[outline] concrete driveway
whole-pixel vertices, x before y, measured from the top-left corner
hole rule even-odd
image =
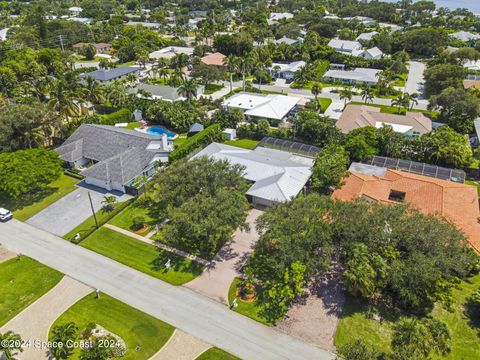
[[[131,196],[120,193],[111,193],[99,188],[87,185],[83,182],[80,182],[77,189],[65,196],[29,219],[26,222],[38,228],[59,236],[63,236],[80,224],[93,214],[88,197],[88,193],[90,193],[95,211],[101,210],[101,203],[105,195],[113,195],[117,197],[118,201],[127,201]]]
[[[425,64],[416,61],[412,61],[408,64],[410,64],[408,76],[405,86],[405,92],[410,94],[417,93],[418,95],[418,99],[425,99],[424,94],[424,78],[423,74],[425,70]]]

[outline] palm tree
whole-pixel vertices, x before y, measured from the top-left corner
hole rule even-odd
[[[131,86],[135,84],[137,81],[138,80],[135,74],[131,73],[129,74],[127,74],[125,79],[125,83]]]
[[[235,55],[231,54],[224,59],[224,66],[228,69],[230,81],[230,92],[234,91],[233,90],[233,73],[237,71],[239,63],[239,60]]]
[[[52,330],[52,341],[56,343],[60,343],[64,346],[57,346],[53,347],[49,350],[51,355],[53,355],[57,360],[62,359],[67,359],[71,355],[73,348],[66,345],[69,340],[75,340],[78,328],[72,321],[63,325],[59,325],[55,326]]]
[[[20,335],[16,334],[11,331],[9,331],[3,334],[0,334],[0,353],[3,353],[5,360],[16,360],[16,356],[19,352],[23,352],[23,349],[20,345],[22,340]]]
[[[242,87],[245,92],[246,80],[246,73],[250,71],[253,66],[253,61],[251,56],[245,56],[241,58],[240,58],[239,62],[242,73]]]
[[[415,105],[418,105],[418,95],[417,93],[409,94],[407,93],[404,95],[408,96],[409,105],[409,109],[412,110]]]
[[[374,97],[372,90],[370,87],[367,86],[363,88],[361,92],[361,96],[365,103],[366,105],[368,102],[372,102]]]
[[[399,94],[396,98],[392,99],[391,104],[393,106],[398,108],[398,113],[400,113],[402,108],[408,108],[410,103],[409,100],[408,96],[402,93],[403,94]]]
[[[102,86],[93,78],[89,76],[85,79],[85,83],[83,89],[82,88],[82,93],[85,99],[94,104],[98,104],[103,102],[104,101],[103,90],[104,90]]]
[[[101,203],[102,205],[102,209],[107,212],[113,211],[117,202],[117,198],[115,196],[111,195],[105,195]]]
[[[109,101],[112,105],[117,106],[122,105],[126,97],[126,90],[122,82],[116,80],[114,81],[106,84],[105,87],[105,96],[108,103]]]
[[[187,66],[189,62],[189,56],[183,53],[179,53],[174,55],[171,60],[171,66],[175,69],[179,69],[181,72],[181,69]]]
[[[296,83],[303,84],[307,83],[309,78],[309,69],[306,67],[308,66],[302,66],[295,72],[294,76],[294,80]]]
[[[158,76],[159,76],[163,78],[163,82],[166,83],[166,78],[168,77],[169,73],[167,68],[163,67],[156,69]]]
[[[189,102],[197,96],[197,85],[195,81],[190,79],[191,80],[185,79],[182,83],[178,88],[177,91],[179,95],[186,98],[188,102]]]
[[[69,87],[65,80],[62,79],[55,82],[52,89],[50,93],[50,99],[48,104],[53,110],[58,112],[62,118],[68,122],[69,118],[78,114],[80,110],[78,103],[80,97],[78,91]]]
[[[318,96],[322,91],[322,85],[318,83],[314,83],[312,86],[311,91],[314,96],[315,100],[315,109],[317,109],[318,111],[319,105],[318,100]]]
[[[341,100],[345,100],[344,103],[344,108],[346,107],[347,101],[349,101],[352,99],[353,95],[353,93],[351,89],[350,88],[346,88],[341,90],[340,89],[339,95]]]

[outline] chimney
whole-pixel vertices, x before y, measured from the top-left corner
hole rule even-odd
[[[162,146],[162,150],[167,150],[168,148],[168,139],[167,134],[163,133],[161,139]]]

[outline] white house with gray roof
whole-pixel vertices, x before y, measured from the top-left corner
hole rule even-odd
[[[356,68],[350,71],[344,70],[329,70],[325,73],[323,77],[324,81],[329,82],[339,82],[350,85],[363,85],[374,86],[378,81],[378,74],[382,71],[377,69],[363,68]]]
[[[136,94],[138,98],[141,98],[149,100],[160,100],[172,102],[185,100],[187,99],[178,93],[178,88],[173,87],[169,86],[149,84],[144,83],[140,83],[134,87],[128,88],[127,92],[131,94]],[[203,94],[204,88],[203,84],[202,85],[197,86],[197,97]]]
[[[270,206],[276,203],[287,202],[295,198],[304,188],[311,176],[314,159],[303,157],[284,151],[262,147],[258,147],[253,150],[249,150],[218,143],[212,143],[194,156],[193,158],[198,158],[204,156],[217,160],[225,160],[232,164],[244,166],[245,170],[243,177],[247,180],[253,183],[246,193],[247,196],[252,203],[265,206]]]
[[[144,175],[149,177],[155,173],[155,162],[168,162],[168,155],[173,149],[173,145],[168,140],[166,135],[161,137],[140,132],[106,125],[82,124],[56,151],[69,167],[80,168],[87,184],[93,185],[110,191],[115,190],[125,193],[125,187],[138,177]]]

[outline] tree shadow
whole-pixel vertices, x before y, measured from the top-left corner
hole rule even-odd
[[[173,254],[163,250],[158,249],[159,256],[150,263],[152,270],[164,273],[173,270],[177,272],[186,272],[198,275],[202,273],[204,266],[192,260],[189,260],[180,256]],[[169,259],[170,261],[170,270],[167,269],[165,265]]]
[[[469,326],[476,330],[478,335],[480,336],[480,304],[479,304],[475,302],[471,299],[470,299],[465,303],[464,308],[464,313],[467,317]]]
[[[18,199],[14,199],[9,197],[5,194],[0,194],[0,202],[11,211],[21,210],[26,207],[34,204],[41,201],[47,197],[55,193],[59,190],[59,187],[46,187],[37,190],[31,193],[21,195]]]

